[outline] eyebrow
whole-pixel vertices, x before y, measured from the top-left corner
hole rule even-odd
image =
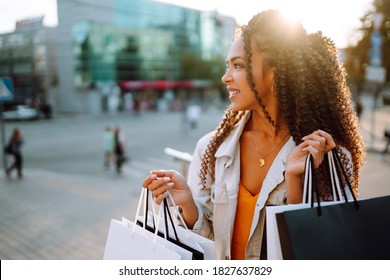
[[[242,59],[245,60],[245,58],[241,56],[235,56],[233,57],[229,58],[231,59],[226,59],[226,63],[229,63],[230,61],[230,63],[238,59]]]

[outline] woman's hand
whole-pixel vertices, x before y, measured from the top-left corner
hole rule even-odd
[[[180,206],[182,211],[182,216],[188,228],[193,228],[194,225],[198,218],[198,209],[193,198],[191,190],[183,177],[177,172],[173,170],[153,170],[148,177],[144,179],[143,183],[143,187],[147,188],[151,191],[156,203],[159,204],[168,196],[168,190],[171,195],[176,205]]]
[[[287,185],[287,199],[288,203],[300,203],[302,200],[302,188],[301,179],[305,169],[305,163],[307,155],[310,153],[313,158],[315,169],[321,164],[324,159],[324,155],[336,146],[334,141],[331,135],[321,130],[318,130],[302,138],[303,142],[296,147],[290,154],[287,160],[286,167],[286,173],[285,173]]]
[[[147,188],[151,191],[156,203],[159,204],[168,196],[168,191],[170,192],[176,205],[180,205],[185,204],[192,199],[192,195],[191,191],[184,178],[177,172],[173,170],[152,170],[147,178],[144,179],[143,183],[143,187]]]

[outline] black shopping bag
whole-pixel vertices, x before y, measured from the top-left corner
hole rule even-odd
[[[362,200],[358,200],[353,196],[354,202],[342,202],[332,205],[321,205],[321,203],[314,207],[304,209],[287,211],[276,214],[278,228],[282,251],[283,259],[320,260],[371,260],[390,259],[390,196],[379,197]],[[336,159],[336,174],[340,178],[342,173],[347,180],[346,172],[342,168],[341,162],[338,155],[335,151],[333,154]],[[311,166],[313,174],[314,186],[316,186],[313,163]],[[352,192],[350,184],[347,179],[348,186]],[[314,189],[311,195],[314,195]]]
[[[285,259],[318,260],[369,260],[390,259],[390,196],[385,196],[364,200],[359,200],[359,208],[358,210],[352,202],[333,205],[321,206],[321,216],[319,216],[315,208],[311,208],[288,211],[276,214],[283,257]]]

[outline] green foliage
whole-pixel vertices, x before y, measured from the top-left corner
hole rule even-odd
[[[221,83],[221,78],[224,72],[225,63],[223,57],[219,55],[215,55],[209,59],[202,58],[201,54],[197,52],[193,51],[187,51],[181,53],[180,58],[180,68],[181,70],[179,79],[182,80],[197,80],[195,79],[210,80],[216,87],[220,87]]]

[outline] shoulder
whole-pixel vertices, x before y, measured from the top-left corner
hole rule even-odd
[[[208,144],[209,144],[215,133],[215,131],[210,131],[210,132],[202,136],[198,141],[196,145],[196,149],[205,150]]]

